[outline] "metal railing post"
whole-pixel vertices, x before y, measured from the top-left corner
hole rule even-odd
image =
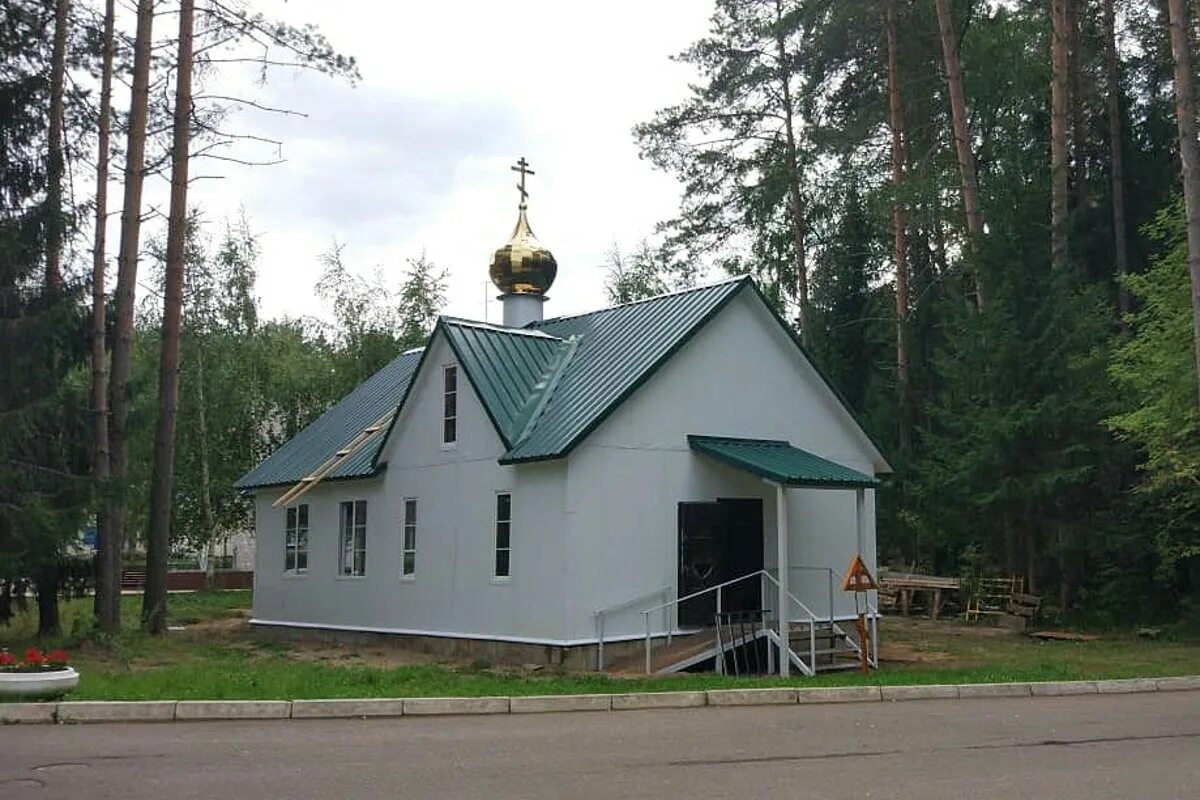
[[[829,621],[831,628],[834,624],[834,570],[827,567],[828,582]]]
[[[645,624],[645,670],[646,674],[652,674],[651,649],[651,634],[650,627],[649,612],[643,612]]]
[[[664,600],[663,613],[663,624],[667,645],[671,644],[673,640],[673,627],[671,618],[670,591],[664,589],[663,596]]]
[[[597,671],[603,671],[605,666],[604,657],[604,612],[599,612],[597,616],[598,634],[597,657]]]
[[[872,659],[872,665],[878,669],[879,657],[878,630],[878,612],[877,608],[868,606],[871,612],[871,630],[870,655]]]
[[[809,663],[809,667],[811,671],[810,675],[816,675],[817,667],[815,660],[816,646],[815,621],[815,617],[810,616],[810,633],[809,652],[810,658]]]

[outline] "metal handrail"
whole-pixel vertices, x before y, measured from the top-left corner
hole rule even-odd
[[[692,593],[679,598],[672,599],[660,604],[641,611],[645,626],[645,670],[647,674],[652,674],[652,637],[650,625],[650,614],[673,607],[677,608],[679,604],[712,592],[716,592],[717,614],[722,612],[722,592],[725,587],[756,577],[764,577],[780,588],[779,582],[764,568]],[[815,613],[789,591],[785,595],[800,608],[808,616],[810,639],[810,657],[809,664],[801,668],[810,676],[815,670],[815,622],[819,619]],[[788,609],[781,608],[778,612],[788,618]],[[783,645],[791,652],[790,641]]]
[[[640,595],[634,598],[593,611],[597,636],[597,654],[596,667],[597,671],[603,671],[605,666],[604,642],[605,644],[604,623],[605,617],[614,612],[628,609],[650,598],[657,596],[668,597],[671,590],[671,586],[665,586],[657,590]],[[663,623],[666,627],[666,619]]]
[[[878,619],[880,615],[877,607],[868,600],[866,605],[871,626],[870,641],[870,646],[868,654],[868,662],[871,667],[878,669],[879,665]]]

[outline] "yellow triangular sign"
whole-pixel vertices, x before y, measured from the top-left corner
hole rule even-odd
[[[863,592],[879,588],[877,584],[860,554],[856,554],[851,561],[843,579],[842,587],[844,591]]]

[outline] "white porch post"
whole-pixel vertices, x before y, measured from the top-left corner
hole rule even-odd
[[[788,677],[790,673],[790,661],[788,654],[790,647],[790,635],[788,585],[789,569],[787,499],[785,486],[779,482],[776,486],[777,512],[777,555],[779,592],[778,621],[780,673],[781,677]]]
[[[856,533],[857,553],[861,555],[863,553],[865,545],[865,489],[860,488],[855,489],[856,499]]]

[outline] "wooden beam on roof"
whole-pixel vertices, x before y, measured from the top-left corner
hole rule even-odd
[[[278,498],[271,506],[275,507],[285,506],[294,502],[357,452],[386,427],[397,410],[393,409],[358,433],[315,470]]]

